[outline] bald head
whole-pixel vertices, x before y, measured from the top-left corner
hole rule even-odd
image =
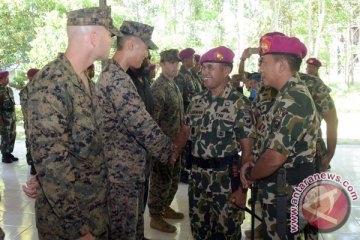
[[[66,55],[74,66],[77,62],[82,65],[79,68],[83,71],[96,60],[104,60],[108,59],[108,58],[112,43],[111,36],[111,32],[102,26],[67,26],[68,43],[68,47],[66,53]]]

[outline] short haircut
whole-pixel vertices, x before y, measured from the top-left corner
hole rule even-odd
[[[229,67],[230,67],[230,73],[232,71],[233,67],[233,63],[222,63],[224,66]]]
[[[295,73],[299,71],[303,59],[298,56],[291,54],[273,54],[275,62],[284,59],[288,64],[292,73]]]
[[[125,44],[129,39],[133,39],[133,41],[142,41],[141,39],[135,36],[131,35],[125,35],[121,37],[117,37],[117,50],[121,50]]]

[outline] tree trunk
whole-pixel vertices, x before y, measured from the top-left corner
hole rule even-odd
[[[321,42],[321,36],[324,23],[325,13],[326,6],[325,1],[326,0],[320,0],[318,1],[319,5],[319,9],[318,24],[316,36],[314,47],[314,56],[318,57],[319,47],[319,46]]]
[[[313,23],[312,19],[313,17],[313,13],[312,0],[308,0],[307,3],[308,6],[307,11],[307,17],[308,41],[308,45],[307,43],[309,55],[312,55],[314,51],[313,44],[313,33],[312,35],[313,27]]]

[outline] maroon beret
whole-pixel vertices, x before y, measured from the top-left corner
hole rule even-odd
[[[306,62],[307,64],[311,64],[316,66],[317,67],[321,67],[322,65],[321,61],[315,58],[309,58]]]
[[[180,51],[179,56],[181,60],[185,60],[184,59],[192,57],[195,53],[195,50],[191,48],[185,48],[187,49],[182,49],[184,50]]]
[[[0,79],[7,77],[9,74],[9,72],[7,71],[1,71],[0,74]]]
[[[227,63],[233,63],[234,53],[232,50],[224,46],[220,46],[216,48],[214,48],[212,49],[202,55],[199,62],[201,64],[205,62]]]
[[[269,32],[267,33],[266,33],[262,36],[261,37],[259,41],[259,45],[261,46],[262,39],[267,37],[282,36],[286,36],[286,35],[280,32]],[[262,54],[261,49],[260,47],[259,53],[260,55]]]
[[[32,68],[27,71],[27,76],[28,78],[32,78],[39,70],[40,69]]]
[[[272,54],[289,54],[297,56],[301,58],[305,57],[307,53],[307,49],[305,45],[297,38],[296,37],[292,37],[282,36],[277,35],[275,36],[268,36],[262,37],[260,44],[260,49],[261,49],[260,53],[261,55]]]
[[[92,65],[88,66],[87,70],[88,69],[94,69],[94,64],[90,64]]]

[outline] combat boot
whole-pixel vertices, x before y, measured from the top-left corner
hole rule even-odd
[[[177,231],[176,227],[166,222],[161,215],[157,215],[155,216],[151,216],[150,225],[150,227],[159,231],[167,233],[173,233]]]
[[[2,156],[2,162],[5,163],[12,163],[12,159],[9,157],[8,153],[3,153]]]
[[[255,229],[254,234],[254,238],[257,238],[262,239],[263,237],[263,223],[260,223]],[[246,238],[249,238],[250,240],[251,236],[251,228],[250,230],[246,230],[245,233]]]
[[[164,212],[163,214],[163,218],[179,220],[180,219],[184,219],[184,214],[180,212],[177,212],[170,207],[167,207]]]
[[[11,160],[14,161],[18,161],[19,159],[10,153],[8,155]]]

